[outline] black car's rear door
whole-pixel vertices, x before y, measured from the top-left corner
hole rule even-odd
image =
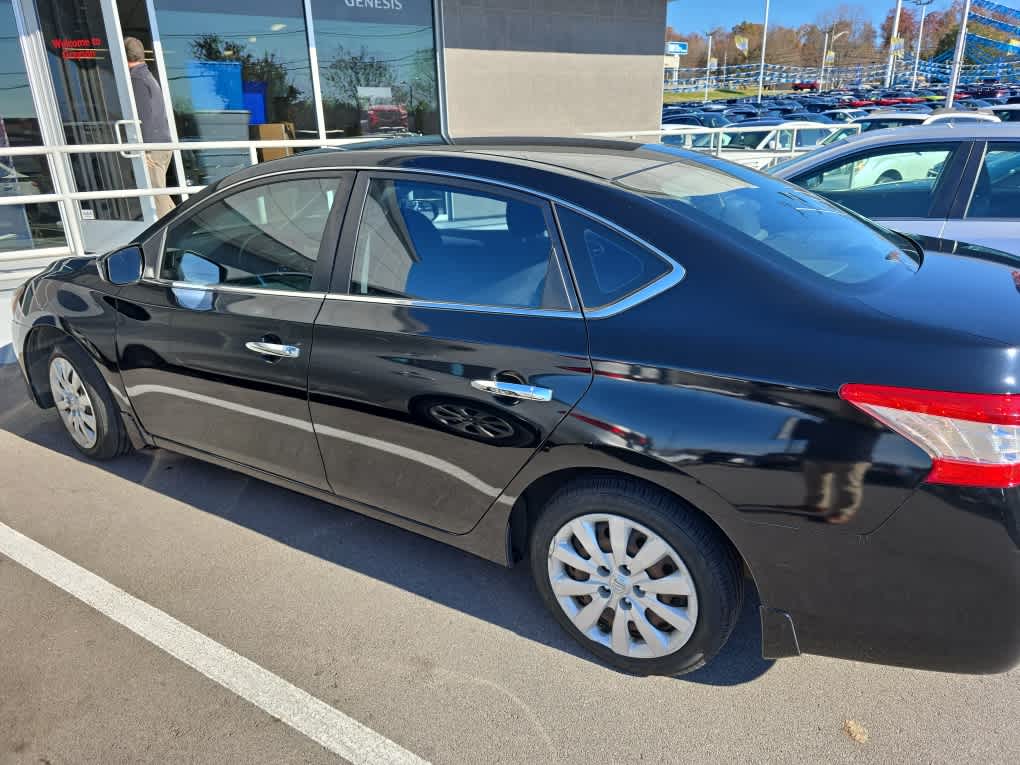
[[[307,374],[314,321],[322,305],[353,173],[297,172],[242,185],[215,196],[171,224],[145,279],[119,293],[118,349],[121,372],[132,407],[144,428],[155,437],[320,488],[328,488],[308,412]]]
[[[468,532],[507,484],[581,397],[591,380],[585,322],[580,313],[548,202],[506,189],[417,173],[360,173],[345,222],[331,288],[316,324],[309,376],[310,409],[329,481],[336,494],[454,533]]]

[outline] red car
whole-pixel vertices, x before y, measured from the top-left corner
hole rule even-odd
[[[816,81],[812,81],[808,82],[794,82],[791,87],[795,91],[815,91],[819,89],[819,83]]]
[[[369,133],[383,130],[407,130],[407,112],[405,108],[395,105],[374,105],[367,108],[367,126]]]

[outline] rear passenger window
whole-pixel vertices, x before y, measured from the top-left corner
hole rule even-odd
[[[557,206],[557,213],[583,304],[587,308],[597,308],[607,305],[641,289],[670,271],[671,267],[660,257],[628,238],[582,214]]]
[[[991,144],[984,158],[965,217],[971,219],[1016,218],[1020,213],[1020,143],[1016,144]]]
[[[548,225],[546,205],[519,197],[429,182],[382,179],[371,179],[357,238],[351,286],[352,294],[503,307],[569,309],[566,282]]]

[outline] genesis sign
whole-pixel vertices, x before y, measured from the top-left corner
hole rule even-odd
[[[411,26],[428,27],[432,25],[432,4],[430,0],[334,0],[329,6],[315,9],[318,15],[337,20],[367,23],[398,24]]]

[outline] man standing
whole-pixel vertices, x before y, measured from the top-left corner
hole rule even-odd
[[[132,88],[137,111],[141,124],[142,141],[146,143],[165,143],[171,141],[166,112],[161,89],[145,63],[145,53],[143,45],[137,38],[127,37],[124,41],[126,56],[130,70]],[[166,175],[172,153],[168,151],[145,151],[145,158],[150,184],[153,188],[166,188]],[[155,196],[156,213],[161,217],[174,208],[173,200],[167,195]]]

